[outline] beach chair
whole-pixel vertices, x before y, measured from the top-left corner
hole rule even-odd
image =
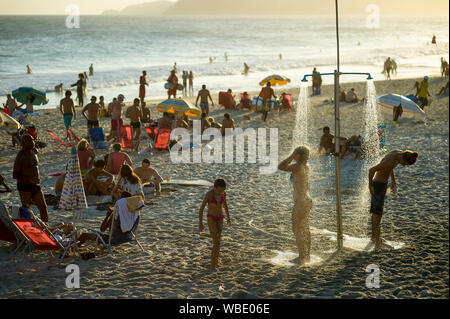
[[[137,229],[139,224],[140,218],[140,211],[144,206],[144,202],[137,196],[127,198],[123,198],[117,201],[113,211],[109,239],[109,246],[111,247],[123,244],[124,243],[136,241],[135,242],[144,253],[144,250],[141,244],[137,238]],[[119,208],[120,204],[126,202],[129,211],[134,213],[138,215],[133,225],[129,231],[123,232],[121,228],[120,216],[123,212]],[[133,201],[135,207],[131,208],[132,203]]]
[[[48,130],[47,131],[49,135],[63,146],[67,147],[71,147],[75,145],[75,143],[66,143],[64,142],[55,135],[52,131]]]
[[[145,127],[145,129],[149,137],[152,141],[154,141],[157,135],[157,127]]]
[[[164,150],[168,149],[170,141],[170,139],[171,129],[167,128],[162,128],[158,130],[158,133],[156,137],[155,146],[154,148],[158,150]]]
[[[107,146],[105,141],[105,137],[103,131],[104,130],[100,127],[95,127],[97,128],[91,128],[89,129],[90,135],[90,143],[93,147],[95,149],[107,149]]]
[[[219,92],[218,98],[219,104],[225,107],[225,109],[230,109],[232,105],[232,96],[230,93],[226,92]]]
[[[285,94],[285,97],[288,102],[288,104],[287,105],[283,105],[283,109],[288,109],[292,110],[293,105],[292,104],[292,98],[291,94]]]
[[[251,108],[251,101],[248,94],[245,94],[241,93],[240,96],[241,110],[244,110],[246,107],[249,111]]]
[[[32,248],[27,237],[16,225],[13,221],[8,209],[1,200],[0,202],[0,240],[15,244],[15,248],[14,252],[17,252],[22,246]]]
[[[122,148],[129,149],[134,149],[133,137],[132,132],[131,126],[124,126],[120,127],[120,132],[121,142]]]
[[[77,143],[81,140],[73,133],[71,129],[67,129],[67,131]]]

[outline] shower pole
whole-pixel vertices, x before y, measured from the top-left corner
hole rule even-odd
[[[340,70],[339,35],[338,12],[338,0],[335,0],[336,22],[336,29],[337,51],[337,70],[334,71],[334,84],[335,124],[335,171],[336,193],[336,202],[337,224],[337,245],[338,249],[342,249],[343,245],[343,233],[342,216],[340,174],[340,125],[339,102],[339,82]]]

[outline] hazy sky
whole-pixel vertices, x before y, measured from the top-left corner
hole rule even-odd
[[[0,8],[0,13],[5,15],[14,14],[18,15],[23,14],[37,14],[66,15],[66,7],[70,4],[76,4],[80,9],[80,14],[99,14],[106,10],[112,10],[110,9],[120,10],[127,6],[147,2],[152,2],[157,0],[0,0],[1,5]]]
[[[120,10],[130,5],[158,1],[156,0],[0,0],[0,15],[27,15],[32,14],[66,15],[66,9],[69,4],[76,4],[79,8],[81,14],[100,14],[106,10]],[[448,13],[448,0],[433,0],[430,2],[427,0],[411,0],[407,2],[409,6],[418,10],[418,13],[422,13],[426,14],[428,10],[434,8],[434,12],[444,14]],[[389,3],[389,0],[371,0],[371,3]],[[340,0],[343,7],[347,1],[348,4],[356,0]],[[325,1],[335,3],[331,0],[315,0],[318,1]],[[444,12],[439,11],[442,4]],[[393,4],[395,7],[395,0],[393,0]],[[273,0],[275,4],[277,0]]]

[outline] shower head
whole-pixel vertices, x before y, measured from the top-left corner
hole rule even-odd
[[[369,74],[367,78],[367,80],[372,80],[373,79],[371,75]]]
[[[307,78],[306,80],[306,74],[301,81],[304,82],[308,82]]]

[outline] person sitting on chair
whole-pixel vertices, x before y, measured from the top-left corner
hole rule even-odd
[[[104,195],[111,195],[112,188],[114,187],[114,179],[112,174],[108,173],[105,169],[106,165],[104,160],[98,160],[94,162],[94,167],[87,172],[86,177],[86,181],[87,181],[85,189],[86,191],[86,195],[95,195],[99,196]],[[106,177],[106,180],[103,181],[99,180],[99,177]]]

